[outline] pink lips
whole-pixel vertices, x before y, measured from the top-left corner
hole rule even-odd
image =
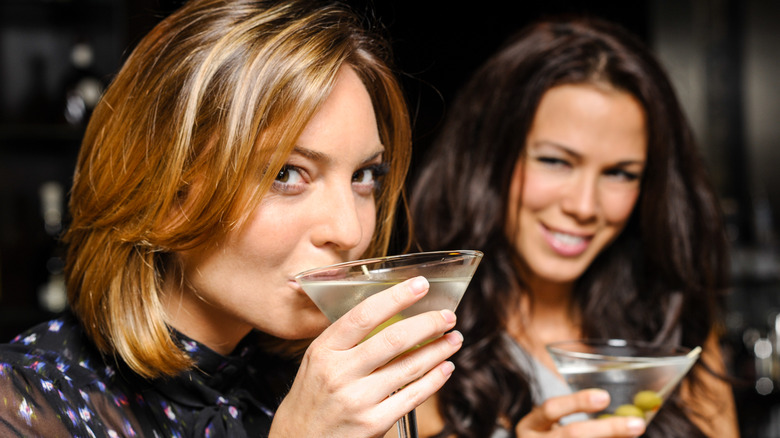
[[[299,283],[293,278],[292,278],[288,280],[288,284],[292,289],[298,293],[302,294],[306,294],[305,293]]]
[[[344,268],[335,268],[333,269],[319,271],[308,275],[306,279],[311,280],[324,281],[333,280],[344,279],[348,270]],[[301,293],[305,293],[296,277],[297,277],[297,274],[290,277],[289,281],[293,289]],[[327,264],[322,266],[328,266]]]
[[[579,235],[554,231],[545,226],[541,226],[543,236],[545,240],[556,253],[565,257],[574,257],[583,253],[587,248],[592,237],[591,235]]]

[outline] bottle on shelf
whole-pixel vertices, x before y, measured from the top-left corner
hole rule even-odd
[[[73,45],[70,55],[71,72],[66,79],[63,112],[63,116],[66,123],[75,126],[85,125],[102,95],[104,88],[104,84],[93,70],[94,58],[94,49],[87,41],[79,41]]]
[[[67,306],[67,296],[63,270],[65,265],[63,249],[59,243],[59,235],[63,228],[64,188],[60,182],[54,181],[47,181],[40,186],[39,192],[41,211],[46,233],[56,242],[46,262],[47,280],[38,288],[38,302],[40,307],[47,312],[57,313],[63,311]]]

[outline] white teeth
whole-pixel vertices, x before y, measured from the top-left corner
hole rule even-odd
[[[556,232],[551,232],[553,238],[559,242],[564,245],[571,246],[581,244],[584,240],[584,238],[577,236]]]

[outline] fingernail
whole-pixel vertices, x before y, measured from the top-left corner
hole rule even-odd
[[[422,277],[417,277],[411,280],[410,287],[411,290],[414,295],[420,295],[428,290],[428,282],[426,278]]]
[[[644,433],[646,426],[645,421],[639,418],[629,418],[627,422],[627,427],[630,433],[638,436]]]
[[[444,376],[449,377],[453,372],[455,368],[455,365],[450,361],[445,361],[441,367],[441,371]]]
[[[600,390],[593,390],[590,394],[590,400],[592,404],[602,405],[608,403],[610,399],[608,392],[598,389]]]
[[[458,345],[462,344],[464,339],[462,334],[459,331],[455,330],[445,335],[447,341],[452,345]]]
[[[455,314],[451,311],[447,309],[445,309],[440,311],[440,313],[445,321],[445,322],[450,323],[451,323],[455,322],[456,318]]]

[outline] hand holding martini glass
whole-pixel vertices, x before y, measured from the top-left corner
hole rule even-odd
[[[445,309],[455,311],[483,255],[480,251],[442,251],[401,255],[353,261],[309,270],[296,275],[296,279],[306,293],[332,323],[368,297],[412,277],[423,276],[428,280],[430,287],[428,292],[422,299],[399,313],[378,327],[372,334],[400,320],[428,311],[437,311]],[[417,437],[416,420],[413,410],[397,422],[398,434],[400,438]]]

